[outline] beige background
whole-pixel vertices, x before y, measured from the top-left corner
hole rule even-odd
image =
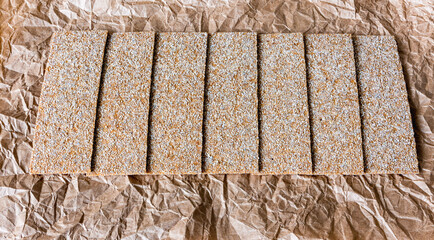
[[[434,168],[434,65],[434,12],[431,1],[375,1],[322,1],[318,0],[304,1],[224,1],[217,3],[210,1],[140,1],[130,0],[113,2],[53,1],[41,3],[19,0],[5,0],[0,3],[0,232],[0,238],[44,237],[79,238],[121,238],[256,239],[280,238],[285,239],[340,238],[349,239],[427,239],[434,234],[434,176],[432,172]],[[255,31],[263,33],[282,32],[371,34],[380,35],[394,35],[398,43],[411,105],[421,171],[418,175],[328,176],[261,176],[237,175],[88,177],[81,175],[34,176],[27,174],[32,148],[33,131],[51,34],[60,29],[84,30],[89,29],[107,29],[112,32],[135,31]]]

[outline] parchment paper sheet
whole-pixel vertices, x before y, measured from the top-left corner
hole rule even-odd
[[[88,2],[84,0],[42,2],[26,0],[2,0],[0,4],[0,219],[0,238],[87,239],[125,238],[170,239],[324,239],[428,239],[434,236],[434,133],[434,65],[434,13],[432,0],[410,1],[343,1],[339,0],[281,1],[192,1],[142,1],[128,0]],[[261,33],[284,32],[394,35],[397,39],[407,84],[415,129],[421,172],[416,175],[317,176],[262,176],[236,175],[87,177],[82,175],[33,176],[28,174],[37,109],[51,34],[60,29],[84,30],[89,29],[107,29],[112,32],[135,31],[256,31]]]

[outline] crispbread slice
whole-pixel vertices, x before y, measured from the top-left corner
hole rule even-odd
[[[51,50],[47,65],[43,87],[41,95],[37,121],[35,131],[33,153],[29,172],[38,174],[71,173],[85,173],[90,171],[97,101],[104,50],[107,37],[107,31],[63,31],[52,34]]]
[[[93,174],[101,175],[132,174],[146,174],[147,141],[149,101],[154,41],[155,34],[151,32],[131,32],[129,33],[115,33],[110,36],[108,43],[106,55],[106,65],[103,75],[101,89],[96,136],[96,142]]]
[[[351,35],[347,34],[314,34],[306,36],[306,51],[308,82],[311,116],[312,139],[314,174],[363,174],[363,161],[361,127],[359,108],[358,93],[356,78],[354,56]]]
[[[358,81],[360,93],[363,130],[363,138],[367,173],[418,173],[418,162],[416,153],[415,142],[405,83],[399,59],[396,42],[392,36],[356,36],[354,41],[358,74]]]
[[[193,174],[201,172],[202,134],[204,87],[207,41],[207,33],[162,33],[158,35],[154,73],[154,79],[150,134],[149,170],[153,174]]]
[[[260,35],[259,47],[260,95],[260,114],[262,150],[261,153],[261,173],[276,174],[290,174],[288,173],[308,174],[312,173],[312,167],[310,143],[309,116],[307,94],[306,69],[304,55],[304,42],[302,33],[294,34],[264,34]]]
[[[258,172],[258,109],[257,86],[257,33],[216,33],[211,36],[210,41],[207,92],[207,99],[205,129],[205,159],[204,172],[209,173],[253,173]]]

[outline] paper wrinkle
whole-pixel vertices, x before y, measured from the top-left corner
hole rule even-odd
[[[77,1],[40,3],[26,0],[9,0],[2,3],[0,9],[0,162],[0,238],[66,238],[113,239],[117,238],[172,239],[424,239],[434,235],[434,78],[434,56],[433,52],[434,12],[431,1],[357,1],[353,0],[269,1],[194,1],[190,0],[157,2],[149,1]],[[137,31],[175,32],[192,31],[214,32],[251,31],[262,33],[286,32],[319,33],[347,33],[365,35],[394,35],[397,41],[409,95],[421,173],[413,175],[313,176],[294,175],[260,176],[247,175],[129,176],[88,177],[81,175],[59,175],[41,176],[27,174],[33,143],[33,132],[52,32],[63,29],[75,30],[99,29],[114,32]]]

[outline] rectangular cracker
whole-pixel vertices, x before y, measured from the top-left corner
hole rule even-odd
[[[355,45],[356,59],[358,74],[358,81],[360,92],[361,108],[363,127],[363,136],[366,170],[367,173],[418,173],[418,162],[416,153],[415,142],[405,82],[399,59],[396,42],[392,36],[357,36],[354,41]]]
[[[98,175],[133,174],[146,174],[147,138],[150,88],[154,42],[154,33],[148,32],[137,32],[135,33],[114,33],[109,37],[105,61],[105,68],[102,77],[100,99],[98,112],[94,166],[93,173]]]
[[[150,133],[149,169],[152,174],[192,174],[201,172],[202,134],[204,87],[207,41],[207,33],[162,33],[158,35],[155,64],[154,80],[152,94],[152,107]]]
[[[207,92],[207,101],[205,123],[205,153],[204,172],[209,173],[251,173],[258,172],[258,120],[257,75],[257,33],[215,33],[210,38]]]
[[[358,92],[356,80],[354,56],[351,35],[347,34],[314,34],[306,36],[306,51],[308,78],[309,95],[311,115],[311,121],[314,174],[363,174],[363,161],[361,127],[358,97]]]
[[[97,101],[101,70],[103,61],[104,49],[107,37],[107,31],[63,31],[52,34],[51,50],[47,65],[39,107],[34,139],[34,147],[29,172],[38,174],[71,173],[85,173],[90,171]]]
[[[260,104],[260,115],[261,121],[260,134],[262,143],[261,158],[261,173],[280,174],[312,174],[312,169],[309,118],[307,94],[306,69],[304,55],[304,45],[303,36],[300,32],[296,34],[266,34],[260,35],[259,47]]]

